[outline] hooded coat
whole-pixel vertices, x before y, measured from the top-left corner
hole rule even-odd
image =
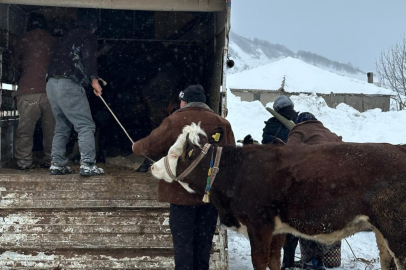
[[[342,137],[337,135],[324,126],[321,121],[315,120],[309,120],[296,124],[290,133],[287,141],[287,145],[298,145],[303,143],[306,144],[315,144],[331,142],[342,142]]]

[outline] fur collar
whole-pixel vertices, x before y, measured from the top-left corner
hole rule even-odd
[[[209,106],[204,103],[200,102],[191,102],[187,104],[184,107],[179,109],[178,111],[182,111],[182,109],[191,108],[191,107],[196,108],[202,108],[207,109],[213,112],[213,110],[211,110]]]

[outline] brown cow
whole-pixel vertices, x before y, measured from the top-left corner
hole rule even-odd
[[[219,170],[210,190],[210,198],[218,210],[221,218],[233,225],[238,222],[246,226],[251,246],[252,262],[255,270],[264,270],[268,266],[273,270],[279,270],[279,262],[272,264],[280,254],[280,249],[269,250],[277,234],[290,233],[308,239],[330,244],[360,231],[371,230],[375,232],[381,259],[381,268],[387,270],[393,257],[398,270],[406,270],[406,202],[403,197],[406,192],[406,145],[399,145],[364,143],[330,143],[326,144],[296,146],[258,145],[239,147],[222,147],[221,159],[218,166]],[[168,182],[177,181],[190,192],[204,193],[211,156],[217,157],[219,146],[206,144],[209,138],[198,125],[193,124],[186,126],[176,142],[170,149],[167,157],[161,159],[151,167],[153,176]],[[176,175],[186,169],[201,153],[204,145],[209,148],[195,168],[189,172],[186,178],[170,176],[167,170]],[[169,161],[165,167],[165,158]]]

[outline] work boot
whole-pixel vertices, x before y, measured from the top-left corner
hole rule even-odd
[[[36,167],[32,164],[28,166],[24,165],[17,165],[18,170],[28,170],[33,169]]]
[[[79,171],[79,175],[84,176],[85,176],[104,175],[105,173],[103,169],[96,166],[95,163],[92,163],[82,162]]]
[[[282,270],[288,270],[303,269],[302,267],[303,265],[300,261],[296,261],[293,265],[286,265],[283,263],[282,262],[281,269]]]
[[[151,161],[149,159],[145,158],[143,162],[138,169],[135,170],[138,172],[148,172],[151,165]]]
[[[52,163],[50,167],[50,174],[53,175],[63,175],[72,173],[72,171],[70,167],[68,166],[59,166],[58,164],[54,163]]]
[[[325,268],[321,259],[313,259],[308,262],[303,264],[302,270],[303,269],[308,269],[321,270],[325,270]]]
[[[41,168],[49,168],[51,166],[50,163],[51,162],[43,161],[39,164],[40,169]]]

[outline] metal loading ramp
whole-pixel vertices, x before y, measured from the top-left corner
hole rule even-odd
[[[85,178],[77,175],[78,167],[73,167],[75,174],[52,177],[47,169],[37,169],[26,172],[0,168],[0,269],[174,269],[172,240],[169,227],[169,205],[156,201],[156,191],[157,181],[148,173],[139,173],[125,168],[104,166],[107,172],[106,176]],[[210,269],[228,269],[227,240],[225,231],[217,230],[213,242]]]

